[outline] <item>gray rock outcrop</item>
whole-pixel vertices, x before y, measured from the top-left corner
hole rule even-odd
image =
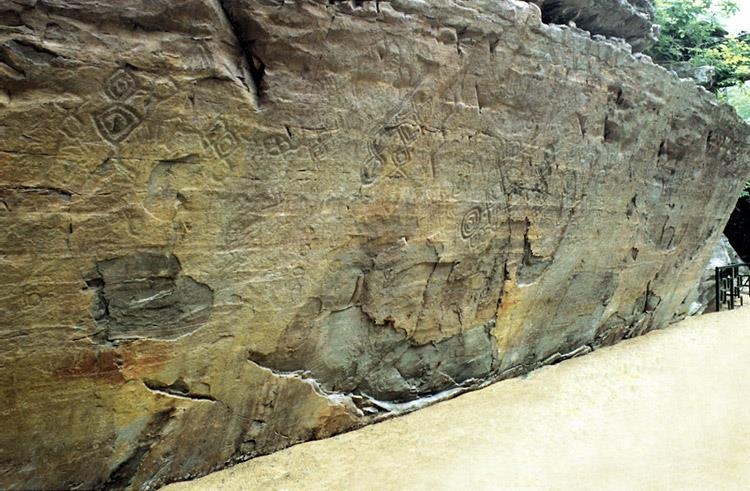
[[[690,312],[689,299],[748,174],[749,129],[713,96],[635,54],[624,43],[594,39],[579,29],[543,24],[537,7],[521,2],[460,0],[367,2],[217,0],[40,0],[4,2],[0,7],[0,277],[3,300],[0,306],[0,488],[151,488],[310,439],[326,437],[483,382],[514,376],[666,325]]]
[[[633,46],[634,51],[641,52],[645,50],[655,42],[657,30],[653,23],[654,17],[654,6],[652,0],[526,0],[539,6],[542,12],[543,22],[567,25],[572,22],[578,27],[595,34],[611,37],[622,38]]]
[[[689,78],[695,81],[696,84],[706,88],[706,89],[710,89],[714,86],[716,79],[716,68],[710,65],[696,66],[689,62],[676,62],[664,65],[666,68],[675,72],[680,78]]]

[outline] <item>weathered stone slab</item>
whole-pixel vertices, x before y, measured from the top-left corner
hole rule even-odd
[[[689,311],[696,285],[748,173],[748,128],[714,97],[630,52],[627,44],[593,39],[578,29],[544,25],[536,5],[507,1],[359,2],[228,0],[145,1],[41,0],[0,5],[0,303],[0,488],[83,487],[150,488],[297,443],[351,429],[438,393],[518,374],[666,325]]]

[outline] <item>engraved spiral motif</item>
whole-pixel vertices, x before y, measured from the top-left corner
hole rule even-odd
[[[468,239],[475,235],[481,229],[482,213],[482,209],[479,207],[474,207],[465,214],[461,224],[461,235],[463,239]]]

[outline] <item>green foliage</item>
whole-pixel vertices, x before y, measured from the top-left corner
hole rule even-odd
[[[663,64],[682,62],[688,62],[695,66],[710,65],[715,67],[717,95],[735,108],[740,116],[750,123],[750,82],[742,83],[750,80],[750,33],[731,37],[721,24],[721,15],[730,16],[738,13],[738,6],[734,0],[655,0],[655,22],[661,26],[661,33],[658,41],[651,49],[649,53],[656,62]],[[750,199],[750,181],[747,181],[741,197]]]
[[[665,64],[672,62],[689,62],[696,66],[709,65],[716,67],[716,88],[728,87],[750,79],[750,38],[729,36],[721,24],[721,15],[734,15],[739,9],[734,0],[656,0],[655,22],[661,26],[661,33],[658,41],[649,53],[657,62]]]
[[[719,43],[701,52],[697,53],[692,62],[697,65],[713,65],[716,69],[717,87],[730,87],[740,84],[744,81],[750,79],[750,44],[747,38],[727,37]]]
[[[680,61],[690,61],[699,52],[715,45],[727,34],[721,25],[718,12],[714,9],[714,0],[656,0],[655,20],[661,27],[660,39],[651,50],[651,56],[659,62]],[[726,13],[737,12],[737,6],[732,0],[719,0],[715,4]]]
[[[727,88],[722,92],[724,100],[735,108],[738,114],[750,124],[750,85],[744,84],[744,85]]]
[[[734,107],[739,115],[750,124],[750,82],[749,82],[742,85],[728,88],[723,90],[720,94],[723,100]],[[741,195],[742,198],[750,199],[750,181],[747,181],[744,189]]]

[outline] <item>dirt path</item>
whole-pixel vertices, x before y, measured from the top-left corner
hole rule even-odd
[[[739,310],[689,319],[673,327],[532,373],[526,378],[506,381],[411,414],[327,440],[307,443],[218,472],[196,481],[169,486],[170,491],[201,489],[264,490],[328,490],[551,489],[694,490],[750,489],[750,307]]]

